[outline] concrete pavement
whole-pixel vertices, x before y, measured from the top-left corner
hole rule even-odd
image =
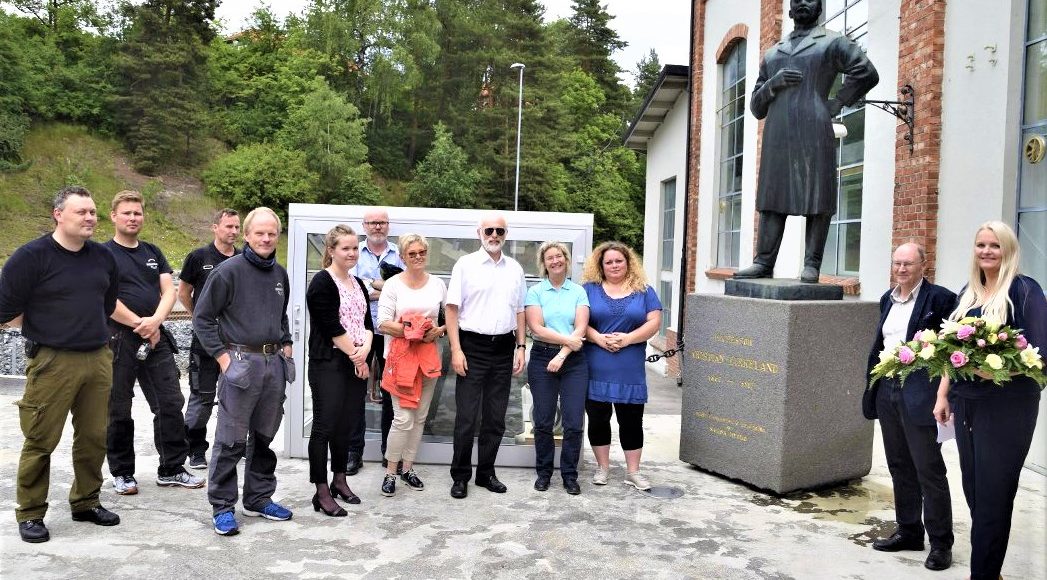
[[[152,445],[151,418],[143,398],[137,396],[134,408],[140,494],[133,496],[114,495],[107,469],[101,502],[123,518],[119,526],[106,528],[70,521],[66,497],[71,481],[69,426],[53,458],[48,523],[53,540],[39,545],[20,542],[14,518],[14,481],[22,439],[13,402],[20,397],[17,387],[0,385],[0,506],[8,521],[0,530],[0,574],[6,578],[414,578],[639,578],[962,578],[968,574],[970,518],[962,495],[955,444],[945,446],[953,495],[956,539],[954,568],[944,572],[929,572],[922,565],[927,552],[879,553],[869,543],[893,530],[891,487],[878,435],[872,473],[862,480],[828,490],[771,496],[696,469],[679,461],[679,391],[672,380],[652,380],[652,399],[645,422],[644,471],[655,485],[679,488],[684,495],[677,499],[658,499],[623,485],[624,463],[620,449],[614,451],[611,484],[599,488],[588,483],[595,465],[588,450],[583,451],[582,496],[568,496],[556,481],[547,493],[533,491],[533,470],[502,468],[498,473],[510,492],[497,495],[471,485],[466,500],[450,499],[447,466],[421,465],[417,470],[428,487],[420,493],[401,488],[393,499],[379,495],[383,469],[371,462],[349,482],[364,503],[347,507],[348,518],[328,518],[311,510],[307,460],[279,458],[277,500],[296,511],[292,522],[274,522],[241,516],[241,535],[221,538],[213,533],[205,490],[167,489],[153,484],[157,459]],[[1007,578],[1047,578],[1046,478],[1025,469],[1015,509],[1010,546],[1003,572]]]

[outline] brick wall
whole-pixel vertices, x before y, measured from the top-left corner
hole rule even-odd
[[[701,117],[702,105],[705,11],[707,0],[693,0],[692,21],[691,25],[692,59],[690,63],[691,87],[689,109],[690,127],[687,166],[688,176],[686,188],[687,219],[684,251],[688,257],[686,271],[682,273],[680,308],[684,309],[685,296],[695,291],[697,271],[698,203],[699,164],[701,144],[700,140],[702,127]]]
[[[938,0],[902,0],[900,9],[899,70],[898,85],[912,84],[916,95],[914,139],[914,152],[910,155],[908,144],[903,137],[907,127],[899,122],[896,143],[896,158],[892,248],[909,240],[917,240],[925,246],[927,251],[927,277],[933,281],[936,252],[941,125],[941,110],[945,33],[945,2]]]

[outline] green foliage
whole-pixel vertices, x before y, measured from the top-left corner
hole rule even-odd
[[[292,202],[311,203],[316,201],[317,177],[307,166],[305,153],[288,149],[278,144],[250,144],[240,146],[233,152],[217,160],[204,172],[203,177],[210,194],[228,200],[233,207],[246,211],[259,206],[271,207],[285,219],[287,215],[287,205]]]
[[[656,51],[652,48],[637,64],[636,78],[636,84],[633,91],[633,110],[637,111],[642,104],[648,93],[653,87],[661,73],[661,65]]]
[[[476,191],[480,178],[478,171],[470,166],[464,150],[455,144],[450,133],[443,124],[437,124],[434,130],[435,136],[432,148],[426,157],[419,163],[415,178],[407,187],[407,201],[409,205],[419,207],[462,208],[471,208],[476,206]]]
[[[0,171],[4,171],[19,168],[21,163],[21,152],[25,134],[28,128],[28,118],[20,113],[14,113],[0,109]]]

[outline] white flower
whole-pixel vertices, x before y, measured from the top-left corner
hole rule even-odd
[[[929,360],[934,357],[935,350],[934,345],[928,344],[922,348],[919,353],[919,357],[924,360]]]
[[[1020,352],[1020,358],[1023,364],[1030,368],[1034,368],[1043,369],[1043,362],[1041,357],[1038,353],[1039,347],[1029,346]]]

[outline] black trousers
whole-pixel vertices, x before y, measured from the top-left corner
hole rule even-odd
[[[643,424],[644,404],[614,403],[599,401],[588,399],[585,404],[585,410],[589,419],[588,438],[591,446],[599,446],[610,445],[612,437],[610,421],[613,412],[616,416],[619,427],[619,438],[624,452],[643,448]]]
[[[216,403],[217,383],[220,372],[220,368],[216,360],[206,353],[193,331],[188,368],[188,373],[190,392],[185,414],[186,435],[189,443],[190,454],[205,453],[209,446],[207,439],[207,425],[212,415]]]
[[[499,335],[484,335],[461,330],[459,334],[461,347],[465,355],[468,367],[466,375],[457,377],[455,393],[456,410],[452,464],[450,471],[453,481],[468,481],[472,476],[471,460],[474,437],[479,427],[476,480],[482,482],[495,474],[494,465],[505,427],[505,416],[510,391],[515,342],[515,332]]]
[[[366,391],[366,381],[355,376],[353,363],[347,356],[339,351],[334,353],[331,360],[310,360],[308,375],[313,405],[313,419],[308,447],[310,483],[322,483],[327,481],[327,460],[329,451],[331,459],[331,472],[346,473],[350,435],[360,426]]]
[[[937,427],[914,424],[902,396],[902,388],[896,380],[884,379],[877,391],[876,408],[880,423],[887,464],[892,478],[898,531],[905,536],[923,538],[925,528],[932,548],[951,549],[954,539],[952,527],[951,498],[944,460],[941,453],[941,444],[937,443]]]
[[[144,362],[136,359],[136,353],[143,340],[127,327],[114,328],[111,345],[113,352],[113,379],[109,405],[109,422],[107,432],[107,459],[111,473],[115,476],[127,476],[135,474],[134,427],[131,411],[136,378],[153,414],[154,444],[159,455],[158,475],[167,476],[181,472],[188,454],[188,447],[182,410],[185,401],[180,388],[178,371],[173,356],[173,343],[166,331]]]
[[[358,412],[359,418],[351,434],[348,448],[349,452],[362,456],[365,446],[366,424],[366,401],[367,395],[365,390],[364,400]],[[384,390],[380,393],[382,397],[381,428],[381,450],[383,458],[385,453],[387,440],[393,419],[393,408],[390,396]],[[375,334],[372,341],[372,355],[369,359],[371,373],[381,373],[384,369],[384,342],[385,338],[383,335]],[[376,360],[378,364],[374,364]]]
[[[753,262],[773,269],[783,237],[788,215],[769,211],[760,211],[757,252]],[[821,264],[831,222],[831,215],[814,214],[806,216],[805,254],[804,265],[819,269]]]
[[[992,392],[986,398],[972,399],[952,397],[951,401],[956,423],[956,433],[964,493],[971,513],[971,580],[995,579],[999,577],[1008,545],[1014,499],[1018,488],[1020,473],[1031,444],[1038,414],[1039,392],[1032,396],[1017,396],[1002,392]],[[1006,390],[1008,386],[1000,388],[989,385],[986,389]]]

